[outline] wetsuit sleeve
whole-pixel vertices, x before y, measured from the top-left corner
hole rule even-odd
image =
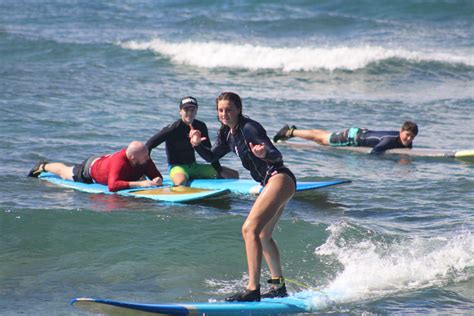
[[[175,123],[173,123],[169,125],[160,130],[160,131],[151,137],[146,143],[146,145],[149,151],[150,154],[152,150],[153,149],[165,141],[173,130],[174,130],[174,127]]]
[[[385,138],[375,146],[373,148],[370,152],[371,155],[379,155],[383,153],[384,151],[389,149],[396,148],[393,144],[394,141],[393,138],[387,138],[389,137]]]
[[[203,145],[208,148],[212,148],[207,127],[204,123],[201,132],[202,132],[202,136],[206,138],[203,142]],[[222,171],[222,167],[219,161],[218,160],[213,162],[212,161],[212,165],[218,172]],[[199,152],[198,150],[198,154],[201,155]],[[205,158],[201,156],[204,160]]]
[[[151,180],[152,180],[157,177],[163,178],[162,174],[160,173],[152,159],[149,159],[147,163],[145,171],[145,175]]]
[[[121,190],[128,189],[129,189],[129,182],[127,181],[120,180],[120,175],[125,167],[125,162],[119,157],[113,157],[109,159],[111,159],[108,177],[108,187],[109,191],[114,192]]]
[[[282,156],[280,152],[276,148],[270,140],[267,135],[265,129],[261,125],[256,122],[251,123],[253,124],[245,124],[244,131],[246,139],[250,141],[253,145],[260,144],[264,144],[266,148],[266,156],[262,159],[271,163],[277,163],[282,161]]]
[[[221,128],[216,142],[212,148],[205,146],[203,141],[199,146],[194,147],[195,149],[202,158],[211,163],[217,161],[222,157],[231,151],[229,146],[226,140],[225,134]]]

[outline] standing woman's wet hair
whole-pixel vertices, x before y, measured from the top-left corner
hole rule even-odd
[[[230,101],[233,104],[240,110],[239,117],[239,119],[243,117],[242,110],[242,102],[240,96],[235,93],[231,92],[222,92],[216,99],[216,111],[219,101],[226,100]]]

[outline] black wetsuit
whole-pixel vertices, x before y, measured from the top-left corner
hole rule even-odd
[[[243,166],[250,171],[252,178],[263,185],[265,185],[270,177],[277,173],[287,173],[294,180],[296,186],[296,180],[292,172],[284,166],[281,153],[277,150],[268,137],[264,128],[257,122],[247,117],[241,117],[236,127],[235,133],[233,135],[228,126],[221,127],[218,135],[217,140],[212,149],[204,143],[202,143],[194,149],[206,160],[210,162],[214,162],[228,153],[232,151],[240,157]],[[266,150],[266,156],[262,159],[254,155],[249,146],[249,142],[254,145],[265,144]]]
[[[398,148],[412,148],[412,143],[407,146],[403,145],[400,139],[400,133],[396,131],[374,131],[362,129],[358,136],[357,143],[358,146],[373,147],[370,154],[380,154],[389,149]]]
[[[169,165],[184,165],[194,163],[196,162],[195,152],[193,147],[190,142],[189,137],[190,127],[180,119],[165,127],[153,136],[146,142],[149,152],[160,144],[166,141],[166,152]],[[210,147],[211,145],[209,138],[207,126],[204,122],[194,119],[192,124],[194,129],[199,130],[202,136],[207,138],[203,142],[204,145]],[[222,168],[218,160],[215,160],[212,164],[215,169],[219,172],[223,169]],[[206,158],[201,155],[204,159]]]

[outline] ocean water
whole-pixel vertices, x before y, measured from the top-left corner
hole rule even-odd
[[[206,122],[213,136],[218,128],[214,100],[221,91],[235,91],[243,98],[245,114],[261,122],[271,137],[285,122],[303,128],[338,130],[355,125],[374,129],[397,130],[406,119],[417,121],[420,128],[415,147],[453,149],[474,149],[474,1],[466,1],[100,1],[25,1],[1,0],[0,5],[0,209],[0,315],[84,315],[68,303],[73,297],[90,296],[150,303],[219,300],[246,284],[246,262],[240,228],[255,198],[234,195],[193,204],[166,204],[138,199],[87,194],[60,188],[25,176],[34,163],[43,157],[52,161],[79,162],[89,155],[117,151],[134,139],[145,141],[159,129],[178,118],[179,98],[191,94],[199,100],[199,118]],[[289,204],[275,232],[290,292],[314,291],[313,313],[354,315],[391,314],[470,314],[474,309],[474,163],[452,160],[375,157],[317,148],[281,147],[286,163],[301,180],[351,179],[353,184],[297,195]],[[227,155],[222,164],[239,169],[243,178],[250,178],[235,155]],[[166,158],[162,145],[151,155],[160,169],[166,171]],[[323,297],[315,293],[320,290],[338,295]],[[265,267],[262,283],[269,275]]]

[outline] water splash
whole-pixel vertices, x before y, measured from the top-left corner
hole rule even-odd
[[[311,299],[314,308],[320,308],[336,303],[347,303],[364,300],[372,300],[396,293],[408,292],[430,287],[443,286],[449,283],[462,281],[473,277],[471,268],[474,267],[474,237],[471,232],[466,230],[455,233],[449,236],[442,236],[434,238],[425,238],[417,237],[401,241],[397,240],[388,243],[383,239],[378,239],[370,233],[368,238],[347,238],[347,231],[355,229],[345,222],[341,222],[328,227],[331,234],[325,243],[316,249],[316,255],[335,257],[343,266],[342,271],[324,288],[320,290],[324,295],[318,292],[308,292],[303,294]]]

